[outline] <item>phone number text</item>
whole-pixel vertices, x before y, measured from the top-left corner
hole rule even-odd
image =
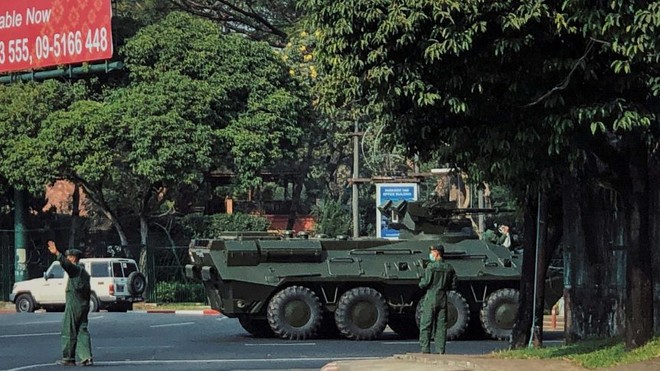
[[[40,35],[35,38],[21,38],[10,40],[0,40],[0,65],[27,64],[37,66],[41,65],[43,61],[80,56],[84,54],[89,54],[106,52],[112,48],[110,35],[108,29],[103,27],[84,31],[76,31],[57,33],[50,35]]]

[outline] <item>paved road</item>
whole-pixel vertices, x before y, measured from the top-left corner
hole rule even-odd
[[[90,330],[96,367],[105,370],[137,369],[142,370],[263,370],[319,369],[331,361],[341,359],[367,359],[419,351],[416,340],[404,340],[387,331],[381,340],[359,342],[342,339],[317,339],[305,341],[288,341],[280,339],[257,339],[244,332],[236,320],[221,316],[183,315],[179,314],[115,313],[100,312],[90,316]],[[60,333],[61,313],[32,313],[28,314],[9,313],[0,315],[0,370],[38,370],[61,369],[53,364],[60,357]],[[506,347],[507,343],[500,341],[455,341],[448,344],[448,352],[458,354],[481,354]]]

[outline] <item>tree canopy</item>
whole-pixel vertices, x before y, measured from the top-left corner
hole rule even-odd
[[[223,34],[213,22],[174,11],[156,23],[141,28],[120,50],[128,69],[127,78],[93,89],[76,88],[78,85],[51,81],[2,87],[6,93],[0,95],[7,108],[1,118],[3,157],[0,168],[10,183],[17,186],[30,185],[35,190],[57,179],[67,179],[82,185],[92,199],[117,228],[123,245],[127,243],[120,216],[138,215],[141,221],[142,243],[146,243],[146,223],[170,197],[168,192],[202,180],[205,173],[214,168],[231,169],[237,174],[237,191],[261,184],[260,171],[295,155],[309,110],[304,91],[299,88],[282,59],[267,44],[253,42],[239,36]]]
[[[213,20],[218,23],[228,32],[233,32],[243,34],[255,41],[265,41],[273,46],[280,47],[284,46],[291,30],[297,22],[301,15],[296,6],[296,1],[290,0],[253,0],[249,1],[239,0],[168,0],[180,9],[201,17]]]
[[[653,2],[610,1],[604,2],[570,1],[553,2],[479,1],[342,1],[302,0],[302,5],[308,15],[309,28],[318,30],[319,36],[315,51],[322,80],[318,87],[320,106],[329,111],[358,109],[366,120],[380,126],[392,142],[403,141],[409,152],[467,169],[477,179],[504,183],[518,190],[519,199],[529,202],[536,192],[556,190],[564,177],[593,169],[587,176],[596,184],[606,184],[627,200],[623,204],[629,206],[627,230],[631,260],[628,266],[632,297],[651,297],[647,220],[649,215],[643,201],[650,184],[644,174],[657,150],[659,102],[657,32],[660,21],[660,4]],[[653,320],[648,311],[649,300],[628,307],[627,315],[645,318],[645,325],[629,321],[627,345],[633,347],[648,339]],[[630,198],[628,189],[639,190]],[[634,308],[645,308],[634,314]]]

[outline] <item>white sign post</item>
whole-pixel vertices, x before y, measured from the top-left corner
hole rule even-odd
[[[384,202],[389,201],[399,201],[403,200],[408,201],[415,201],[418,197],[418,185],[415,183],[384,183],[376,185],[377,189],[377,193],[376,206],[380,205]],[[376,228],[377,238],[398,239],[399,237],[399,231],[388,227],[387,222],[388,219],[376,208]]]

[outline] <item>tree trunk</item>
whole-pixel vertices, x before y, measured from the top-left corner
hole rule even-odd
[[[138,261],[139,267],[142,272],[148,272],[148,268],[149,264],[148,259],[148,238],[149,234],[148,217],[141,213],[139,218],[140,224],[140,244],[139,259]]]
[[[511,348],[523,348],[527,347],[530,337],[530,330],[532,326],[533,318],[534,284],[534,276],[536,249],[536,218],[537,204],[534,195],[528,195],[523,206],[524,211],[523,244],[523,259],[520,286],[520,303],[512,333]]]
[[[649,165],[649,213],[650,235],[650,245],[652,248],[652,267],[660,267],[660,162],[660,158],[651,158]],[[654,314],[654,333],[660,337],[660,274],[656,269],[653,274],[654,296],[653,300]],[[660,157],[657,153],[655,157]]]
[[[146,246],[148,241],[149,230],[148,223],[148,217],[144,215],[140,215],[139,222],[140,220],[140,245],[142,246]]]
[[[630,194],[628,199],[626,211],[628,246],[628,261],[626,274],[628,296],[626,301],[625,322],[626,326],[625,337],[625,347],[629,350],[642,346],[652,338],[653,332],[653,299],[652,258],[650,242],[649,215],[649,206],[648,167],[646,152],[638,156],[634,156],[631,160],[629,176],[630,180],[629,188]]]
[[[71,208],[72,208],[71,218],[71,222],[69,240],[68,244],[70,248],[74,248],[76,246],[76,242],[78,225],[80,210],[80,189],[79,184],[74,182],[74,188],[72,196]]]
[[[295,222],[297,218],[297,211],[300,201],[303,185],[304,175],[298,175],[295,180],[294,185],[289,215],[287,223],[287,230],[293,230]]]
[[[550,256],[547,252],[548,218],[547,195],[544,189],[539,194],[538,206],[537,227],[536,231],[537,235],[537,242],[535,262],[536,263],[535,272],[535,287],[534,308],[533,339],[533,344],[535,348],[541,347],[543,340],[543,321],[545,290],[545,279],[547,268],[547,256]]]
[[[82,185],[83,189],[90,200],[100,208],[102,213],[110,220],[119,237],[121,246],[128,246],[128,240],[121,224],[115,214],[105,201],[103,195],[103,191],[101,187],[94,187],[89,183],[80,178],[74,178],[73,181]]]
[[[565,340],[570,343],[590,336],[601,337],[617,336],[622,333],[623,323],[623,304],[625,296],[625,273],[624,269],[625,253],[622,249],[623,243],[623,232],[620,213],[621,205],[620,199],[615,191],[601,187],[588,181],[591,176],[565,175],[562,183],[564,218],[564,238],[562,244],[564,251],[565,315]]]
[[[102,211],[106,217],[110,220],[117,233],[120,240],[121,247],[122,246],[128,246],[128,240],[121,224],[114,214],[110,211],[106,210],[102,210]]]

